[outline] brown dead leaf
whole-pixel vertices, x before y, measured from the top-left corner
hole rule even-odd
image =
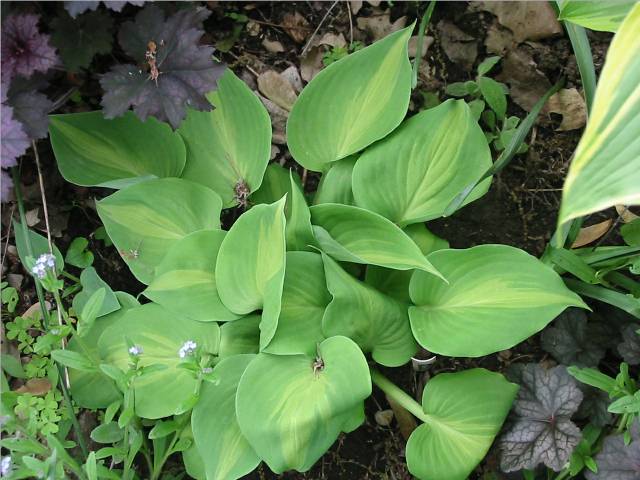
[[[562,131],[567,131],[581,128],[586,124],[587,114],[586,102],[575,87],[570,89],[562,89],[551,97],[544,108],[543,112],[554,112],[562,115],[562,120],[561,125],[555,130]]]
[[[362,0],[351,0],[350,3],[349,1],[352,15],[356,15],[360,10],[362,8],[363,2]]]
[[[261,93],[270,100],[279,106],[289,111],[290,111],[297,98],[297,95],[292,85],[288,80],[278,73],[272,70],[267,70],[259,75],[257,79],[258,87]]]
[[[51,384],[49,380],[45,378],[34,378],[29,380],[23,385],[14,391],[21,394],[28,393],[35,396],[43,396],[51,390]]]
[[[273,133],[272,134],[272,143],[282,145],[286,145],[286,123],[288,116],[288,111],[282,108],[267,98],[263,97],[262,95],[258,95],[270,115]]]
[[[513,35],[510,30],[502,27],[495,21],[488,29],[486,38],[484,43],[489,53],[493,53],[502,56],[508,51],[512,50],[516,45]]]
[[[303,87],[301,78],[297,68],[293,65],[292,65],[279,74],[288,81],[291,85],[296,93],[300,93]]]
[[[375,412],[374,417],[377,424],[384,427],[389,427],[393,420],[394,415],[393,410],[390,409],[386,410],[382,410]]]
[[[611,219],[609,219],[602,222],[589,226],[581,228],[571,248],[578,248],[589,244],[599,239],[608,231],[611,226],[613,222]]]
[[[408,56],[411,58],[415,58],[417,49],[418,41],[418,36],[412,36],[408,43]],[[434,43],[434,38],[426,35],[423,39],[422,52],[422,58],[425,58],[428,48]]]
[[[285,15],[281,24],[286,33],[297,43],[303,43],[306,39],[310,31],[309,23],[297,10],[294,14],[288,13]]]
[[[629,223],[640,217],[632,212],[631,212],[627,206],[621,205],[616,205],[615,207],[618,214],[622,219],[624,223]]]
[[[538,69],[536,64],[530,54],[523,48],[518,48],[508,53],[502,62],[502,71],[496,77],[497,80],[506,83],[510,86],[510,95],[515,103],[528,112],[532,109],[535,104],[546,92],[552,86],[544,74]]]
[[[556,17],[556,13],[548,2],[536,1],[485,1],[481,3],[480,8],[493,14],[498,17],[500,24],[506,27],[513,32],[516,41],[519,43],[525,40],[536,40],[548,38],[562,33],[562,28]]]
[[[417,428],[417,424],[416,420],[410,412],[400,405],[393,399],[389,396],[386,396],[388,402],[392,409],[402,435],[407,441],[413,431]]]
[[[407,17],[403,16],[399,18],[392,23],[390,20],[390,10],[383,11],[378,11],[373,15],[369,17],[357,17],[357,28],[364,31],[370,35],[374,42],[392,33],[401,29],[406,25]]]
[[[41,313],[40,306],[40,302],[36,302],[27,309],[21,316],[25,318],[31,318],[36,314],[40,315]],[[51,310],[52,306],[49,301],[45,301],[45,307],[47,311]]]
[[[7,276],[7,280],[10,286],[14,288],[19,291],[21,286],[24,279],[24,276],[20,274],[16,274],[10,273]]]
[[[300,72],[302,79],[308,82],[323,69],[323,65],[322,60],[324,53],[323,47],[317,46],[309,49],[304,57],[301,58],[300,65]]]
[[[39,208],[35,208],[26,212],[26,222],[29,227],[32,227],[38,224],[40,220],[39,215]]]
[[[269,52],[274,53],[280,53],[285,51],[285,50],[281,42],[269,40],[268,38],[264,38],[262,42],[263,47]]]
[[[343,48],[347,46],[347,41],[342,33],[337,34],[330,32],[324,35],[316,42],[320,45],[327,45],[336,48]]]
[[[446,20],[442,20],[435,26],[440,36],[441,44],[446,55],[451,61],[460,65],[467,70],[471,69],[477,56],[477,43],[475,39],[461,30],[454,24]]]

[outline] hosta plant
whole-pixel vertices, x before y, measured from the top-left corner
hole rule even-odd
[[[71,367],[72,394],[80,407],[109,408],[116,438],[125,438],[134,415],[146,422],[160,419],[149,435],[154,443],[170,433],[181,431],[172,451],[182,451],[189,474],[197,478],[236,480],[264,462],[275,472],[309,470],[341,433],[354,430],[364,422],[364,403],[375,385],[422,422],[407,441],[406,456],[410,471],[419,479],[465,479],[486,454],[510,409],[518,388],[499,374],[480,368],[438,375],[429,381],[419,402],[382,375],[377,366],[398,367],[410,361],[420,346],[442,356],[479,357],[512,347],[537,332],[569,306],[587,307],[553,269],[518,248],[502,245],[482,245],[467,249],[450,249],[447,242],[430,233],[423,222],[439,217],[463,188],[479,180],[492,163],[487,140],[464,100],[451,100],[406,119],[411,91],[411,67],[406,49],[413,28],[409,26],[328,66],[304,89],[290,113],[287,128],[289,150],[300,167],[322,174],[319,190],[308,198],[296,174],[270,162],[271,126],[267,111],[246,85],[227,69],[208,99],[216,108],[209,112],[191,110],[177,132],[152,118],[143,123],[132,114],[107,121],[101,112],[53,115],[49,132],[60,170],[66,179],[79,185],[109,187],[118,190],[97,202],[97,211],[109,236],[135,277],[146,286],[140,304],[127,295],[115,293],[119,308],[106,310],[99,307],[111,289],[102,285],[89,298],[91,323],[58,358]],[[467,203],[485,195],[491,180],[486,178],[467,198]],[[220,215],[223,209],[235,207],[238,215]]]

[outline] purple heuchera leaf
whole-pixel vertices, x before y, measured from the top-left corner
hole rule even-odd
[[[193,8],[182,10],[165,20],[162,11],[154,5],[150,5],[137,14],[135,21],[123,24],[119,34],[119,42],[125,52],[137,61],[142,67],[130,64],[116,66],[99,80],[105,92],[102,102],[106,118],[113,118],[123,114],[132,106],[136,114],[144,121],[149,115],[168,122],[175,130],[186,115],[186,108],[189,107],[207,112],[213,108],[204,95],[216,88],[218,78],[224,70],[224,66],[213,61],[212,56],[214,48],[200,45],[202,23],[211,13],[203,8]]]
[[[514,417],[511,426],[501,438],[499,444],[501,452],[501,468],[506,472],[524,469],[534,469],[538,464],[543,463],[554,471],[560,471],[568,460],[573,450],[580,441],[581,433],[579,429],[570,419],[578,409],[583,397],[575,379],[568,374],[564,365],[547,370],[536,364],[528,364],[525,366],[519,365],[511,375],[521,386],[512,410]]]
[[[28,77],[37,72],[45,72],[59,61],[53,47],[49,44],[49,36],[40,33],[37,26],[39,19],[37,15],[26,14],[24,15],[10,15],[3,21],[1,39],[2,39],[1,56],[2,77],[8,81],[17,75]]]
[[[640,364],[640,335],[638,332],[640,329],[640,324],[636,323],[626,325],[622,330],[622,334],[623,340],[617,347],[619,353],[623,358],[625,362],[631,365],[636,365]]]
[[[595,460],[598,467],[597,473],[587,471],[586,476],[587,480],[640,480],[640,422],[636,420],[630,431],[632,440],[629,445],[624,445],[624,435],[620,434],[608,436],[604,441],[602,450],[596,455]]]
[[[64,6],[67,11],[73,18],[89,10],[96,10],[101,2],[99,1],[65,1]],[[103,2],[106,7],[114,11],[119,12],[122,10],[127,3],[137,6],[143,5],[145,1],[137,1],[105,1]]]
[[[48,125],[49,121],[48,114],[52,107],[53,103],[49,100],[47,96],[34,90],[22,92],[9,93],[9,103],[13,109],[13,115],[22,125],[27,136],[31,139],[37,139],[46,138],[48,134]]]
[[[22,124],[15,119],[13,113],[13,109],[2,103],[1,110],[1,135],[2,139],[1,152],[1,163],[2,169],[17,165],[16,159],[25,153],[29,145],[29,139],[23,128]]]

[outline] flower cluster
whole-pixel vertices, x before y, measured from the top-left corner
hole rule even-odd
[[[138,356],[142,354],[144,350],[143,350],[142,346],[137,345],[133,345],[128,349],[128,353],[133,356]]]
[[[38,258],[35,265],[33,266],[32,271],[33,275],[40,279],[44,279],[46,277],[47,271],[54,269],[55,265],[55,257],[51,254],[41,254]]]
[[[184,342],[178,353],[179,357],[184,359],[185,358],[194,354],[197,348],[197,343],[191,340],[187,340],[189,341]]]
[[[12,461],[10,456],[3,456],[0,461],[0,477],[8,477],[11,471],[12,467]]]

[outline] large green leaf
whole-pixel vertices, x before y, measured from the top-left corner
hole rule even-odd
[[[134,275],[143,283],[147,284],[152,280],[155,269],[173,245],[188,234],[205,229],[216,229],[220,227],[221,199],[216,193],[205,187],[183,179],[156,179],[143,182],[117,192],[97,203],[97,210],[108,234]]]
[[[28,242],[30,243],[34,260],[43,254],[50,253],[49,244],[47,238],[39,234],[31,229],[27,228],[27,236],[25,236],[23,227],[21,223],[14,219],[13,222],[13,229],[15,237],[16,246],[21,263],[26,267],[28,263],[26,260],[29,255],[29,249]],[[60,273],[64,268],[64,260],[61,253],[55,244],[53,244],[53,254],[55,258],[56,270]]]
[[[324,338],[322,331],[322,321],[326,306],[331,302],[331,297],[327,289],[323,264],[321,256],[317,253],[305,252],[287,252],[285,276],[282,297],[282,305],[275,335],[265,351],[269,353],[282,354],[291,354],[298,353],[312,356],[316,354],[317,346]]]
[[[286,198],[270,205],[262,204],[258,205],[242,215],[231,228],[222,242],[216,263],[216,281],[221,301],[234,313],[244,315],[259,309],[263,310],[262,315],[260,345],[261,349],[265,348],[271,340],[275,332],[280,311],[281,299],[285,269],[285,219],[284,210]]]
[[[313,200],[314,205],[325,203],[336,203],[348,205],[354,205],[355,201],[353,196],[352,187],[352,173],[357,159],[357,155],[354,155],[332,163],[330,168],[322,176]]]
[[[420,269],[439,276],[438,272],[425,258],[418,247],[401,229],[385,218],[375,213],[358,207],[335,204],[323,204],[310,207],[314,234],[322,250],[337,260],[377,265],[399,270]]]
[[[286,242],[288,250],[309,250],[316,244],[310,219],[310,213],[308,205],[301,188],[297,185],[291,172],[290,173],[290,190],[291,194],[287,199],[287,203],[285,208],[286,224]]]
[[[262,184],[259,189],[252,194],[249,199],[251,204],[272,203],[277,201],[282,198],[285,194],[290,195],[291,189],[290,175],[292,175],[295,183],[299,188],[302,188],[301,180],[298,174],[293,170],[283,167],[277,163],[272,163],[267,166]]]
[[[296,161],[309,170],[323,171],[330,162],[339,160],[359,151],[388,134],[398,126],[407,112],[411,90],[411,69],[407,52],[407,45],[413,29],[412,25],[332,64],[317,75],[302,92],[292,109],[287,124],[287,138],[290,151]]]
[[[445,355],[461,357],[478,357],[509,348],[529,337],[543,328],[567,307],[572,306],[587,308],[579,296],[569,290],[557,273],[534,257],[519,249],[504,245],[483,245],[463,250],[438,250],[427,257],[449,281],[449,285],[433,276],[420,271],[415,271],[410,284],[410,296],[415,306],[409,309],[412,330],[417,341],[429,351]]]
[[[121,394],[114,382],[96,367],[103,362],[98,349],[99,338],[105,329],[116,323],[128,310],[140,305],[135,298],[124,292],[115,292],[120,308],[112,313],[99,318],[93,323],[87,333],[78,341],[78,337],[73,337],[67,345],[66,349],[81,354],[95,362],[96,370],[92,371],[69,369],[70,392],[73,399],[79,407],[91,409],[107,408],[111,403],[120,398]]]
[[[80,281],[83,288],[81,292],[77,293],[73,299],[72,305],[76,315],[81,314],[85,306],[93,294],[101,288],[105,288],[105,295],[96,317],[100,317],[116,311],[121,307],[116,296],[108,284],[102,280],[93,267],[88,267],[81,272]]]
[[[194,320],[205,321],[227,321],[237,319],[238,315],[231,312],[221,301],[216,286],[215,269],[219,248],[227,232],[220,230],[203,230],[189,234],[172,245],[157,267],[154,278],[147,289],[143,292],[146,297],[172,311],[177,314],[183,314]]]
[[[408,316],[407,305],[376,290],[372,287],[356,279],[343,270],[334,260],[325,255],[323,257],[327,286],[333,298],[326,309],[322,323],[323,333],[328,337],[339,335],[347,336],[356,342],[364,352],[371,352],[374,360],[383,365],[393,367],[405,364],[416,353],[417,345],[412,334]]]
[[[500,374],[477,368],[461,372],[440,374],[428,382],[423,392],[422,405],[425,415],[421,418],[426,423],[421,425],[411,434],[406,447],[407,464],[411,473],[421,480],[464,480],[483,459],[500,429],[510,409],[518,389],[517,385],[510,383]]]
[[[157,304],[150,303],[126,311],[120,318],[103,332],[98,342],[100,356],[108,363],[112,364],[125,371],[129,368],[130,359],[128,341],[142,348],[142,353],[139,357],[139,365],[144,366],[159,364],[168,367],[134,379],[135,405],[136,414],[140,417],[154,419],[173,415],[180,406],[192,396],[197,382],[190,371],[177,367],[184,360],[179,357],[179,351],[187,340],[195,341],[200,352],[210,354],[217,354],[220,334],[218,324],[211,322],[198,322],[172,313]]]
[[[199,400],[193,410],[191,421],[194,440],[201,457],[204,461],[207,480],[234,480],[242,477],[250,472],[258,466],[260,459],[241,433],[236,416],[236,391],[241,377],[247,366],[253,359],[254,355],[238,355],[224,359],[215,366],[213,373],[218,380],[214,383],[205,382],[202,387]]]
[[[477,181],[492,165],[490,150],[483,132],[473,117],[466,103],[462,100],[449,100],[438,106],[422,112],[410,118],[389,136],[366,150],[359,158],[353,170],[353,194],[358,205],[381,214],[401,226],[441,217],[449,203],[468,185]],[[468,197],[467,202],[477,199],[487,191],[491,180],[487,179]]]
[[[567,21],[593,30],[613,32],[617,31],[626,16],[636,3],[636,0],[616,0],[612,1],[592,0],[564,0],[561,4],[559,19]]]
[[[67,181],[81,186],[100,186],[114,188],[122,188],[133,183],[150,178],[179,177],[185,165],[186,152],[184,144],[178,134],[172,131],[168,125],[150,117],[144,123],[132,112],[127,112],[124,116],[109,120],[105,119],[101,111],[50,115],[49,130],[51,142],[60,172]]]
[[[221,196],[225,207],[230,207],[238,203],[238,188],[246,188],[245,195],[258,189],[262,181],[271,153],[271,124],[269,116],[263,104],[244,82],[236,77],[230,69],[226,69],[224,74],[218,80],[218,88],[207,95],[208,100],[216,107],[211,112],[190,111],[178,130],[184,141],[187,148],[187,162],[181,177],[202,184],[211,188]]]
[[[371,394],[371,384],[368,366],[365,357],[354,342],[344,337],[332,337],[322,342],[318,348],[321,361],[306,355],[277,355],[261,353],[249,365],[241,378],[236,397],[236,412],[241,431],[259,456],[278,474],[291,469],[307,471],[336,439],[341,431],[350,431],[363,421],[363,400]]]
[[[612,40],[599,81],[586,129],[578,145],[565,182],[558,223],[561,225],[575,218],[619,204],[640,204],[640,54],[640,4],[635,5]]]
[[[220,341],[219,356],[222,358],[240,354],[258,353],[259,349],[260,327],[261,316],[256,314],[252,314],[231,322],[227,322],[222,325],[220,331]]]

